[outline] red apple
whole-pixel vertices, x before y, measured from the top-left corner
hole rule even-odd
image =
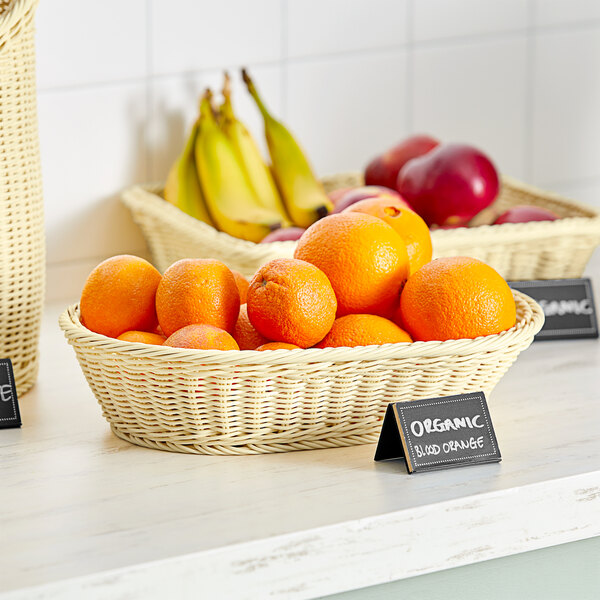
[[[437,146],[439,141],[427,135],[416,135],[407,138],[381,155],[373,159],[366,168],[365,173],[365,183],[367,186],[374,185],[384,186],[395,190],[398,174],[401,169],[409,160],[425,154]]]
[[[377,197],[391,199],[403,202],[403,200],[396,190],[380,186],[362,186],[350,190],[338,199],[332,212],[332,214],[341,212],[348,207],[357,202],[365,199]]]
[[[496,225],[508,223],[522,223],[536,221],[553,221],[559,219],[558,215],[550,210],[539,207],[527,205],[519,205],[511,208],[503,213],[495,220],[493,224]]]
[[[259,243],[268,243],[282,241],[294,241],[299,239],[303,233],[304,233],[305,229],[297,227],[286,227],[277,229],[271,232],[264,237]]]
[[[464,225],[479,212],[491,204],[497,196],[499,189],[499,179],[497,171],[489,158],[476,148],[463,144],[442,144],[424,155],[408,162],[399,172],[397,188],[400,194],[419,215],[430,225]]]
[[[343,187],[345,188],[340,188],[333,190],[327,194],[329,198],[333,204],[335,206],[340,199],[349,191],[356,188],[350,187]]]

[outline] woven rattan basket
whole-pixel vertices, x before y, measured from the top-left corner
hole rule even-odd
[[[600,214],[593,209],[561,197],[504,177],[501,193],[494,207],[498,212],[519,204],[529,204],[549,208],[563,218],[558,221],[497,225],[434,231],[432,237],[435,257],[463,255],[476,257],[491,265],[508,280],[569,278],[580,277],[594,249],[600,242]],[[145,235],[156,266],[162,271],[178,259],[189,257],[209,257],[216,258],[247,276],[251,276],[264,263],[274,258],[292,257],[296,242],[279,242],[268,244],[256,244],[234,238],[190,217],[162,200],[160,187],[136,186],[125,191],[122,198]],[[323,179],[326,190],[362,184],[362,175],[355,173],[349,173]]]
[[[37,118],[34,37],[33,19],[38,0],[0,0],[0,357],[12,359],[18,393],[22,394],[35,383],[38,367],[38,342],[43,300],[45,276],[45,253],[41,178]]]
[[[473,339],[349,348],[266,351],[207,351],[178,349],[118,341],[89,331],[80,323],[77,304],[70,307],[60,316],[60,325],[75,351],[84,374],[115,434],[135,444],[170,451],[211,454],[247,454],[334,447],[376,442],[387,403],[394,401],[406,401],[482,390],[489,394],[520,352],[529,346],[544,321],[543,311],[532,299],[516,291],[517,322],[514,328],[500,334]]]

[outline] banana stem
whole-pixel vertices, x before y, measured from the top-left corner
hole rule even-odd
[[[211,90],[207,88],[201,98],[200,105],[200,109],[199,107],[201,117],[214,119],[214,116],[212,104],[212,99],[213,95]]]
[[[241,72],[243,80],[246,85],[249,92],[255,101],[259,109],[263,116],[267,118],[272,118],[258,93],[255,86],[253,81],[244,67]]]
[[[220,108],[220,113],[225,120],[229,121],[234,121],[234,115],[233,108],[231,100],[231,80],[229,74],[225,70],[224,75],[224,83],[222,93],[224,100]]]
[[[224,81],[222,90],[222,94],[226,99],[231,97],[231,79],[229,73],[226,71],[224,71]]]

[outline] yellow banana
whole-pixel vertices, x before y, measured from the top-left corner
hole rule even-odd
[[[198,132],[198,120],[193,125],[190,135],[182,152],[170,169],[164,189],[164,196],[167,201],[189,215],[214,226],[204,202],[196,169],[194,149]]]
[[[231,88],[229,75],[225,72],[225,81],[222,93],[225,100],[220,108],[220,126],[230,140],[239,160],[242,165],[249,183],[253,189],[260,205],[267,209],[272,210],[280,214],[283,220],[283,226],[290,225],[285,209],[269,168],[264,162],[256,142],[242,122],[237,119],[233,111],[231,100]]]
[[[333,206],[320,183],[315,176],[302,150],[288,129],[280,122],[270,115],[258,93],[247,71],[243,68],[242,75],[244,80],[264,119],[265,133],[272,164],[272,171],[285,206],[293,222],[300,227],[307,227],[320,218],[331,212]]]
[[[211,109],[211,94],[207,91],[203,96],[200,107],[200,125],[195,147],[196,164],[204,198],[209,211],[218,228],[232,236],[251,241],[258,242],[271,231],[281,226],[282,217],[274,211],[268,210],[260,206],[252,189],[249,185],[244,172],[230,141],[220,128]]]

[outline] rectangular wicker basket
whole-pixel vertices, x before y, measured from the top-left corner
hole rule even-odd
[[[600,213],[591,208],[551,193],[534,188],[503,176],[501,193],[494,206],[499,212],[521,203],[550,208],[562,218],[552,222],[493,225],[432,231],[434,257],[463,255],[477,257],[493,267],[507,280],[575,278],[581,276],[592,253],[600,241]],[[136,186],[123,192],[123,201],[130,209],[134,219],[144,234],[157,267],[162,271],[175,261],[187,257],[216,258],[248,277],[270,259],[293,256],[296,242],[279,242],[268,244],[257,244],[234,238],[188,216],[162,199],[160,186]],[[362,184],[362,175],[350,173],[323,179],[326,190]]]
[[[208,454],[252,454],[345,446],[376,442],[387,403],[484,390],[488,395],[522,350],[528,347],[544,323],[543,311],[534,300],[514,290],[518,321],[513,328],[500,334],[475,339],[408,343],[366,347],[257,351],[190,350],[125,342],[91,332],[81,324],[77,304],[70,307],[60,316],[60,325],[75,351],[82,370],[114,433],[121,438],[142,446],[171,451]]]

